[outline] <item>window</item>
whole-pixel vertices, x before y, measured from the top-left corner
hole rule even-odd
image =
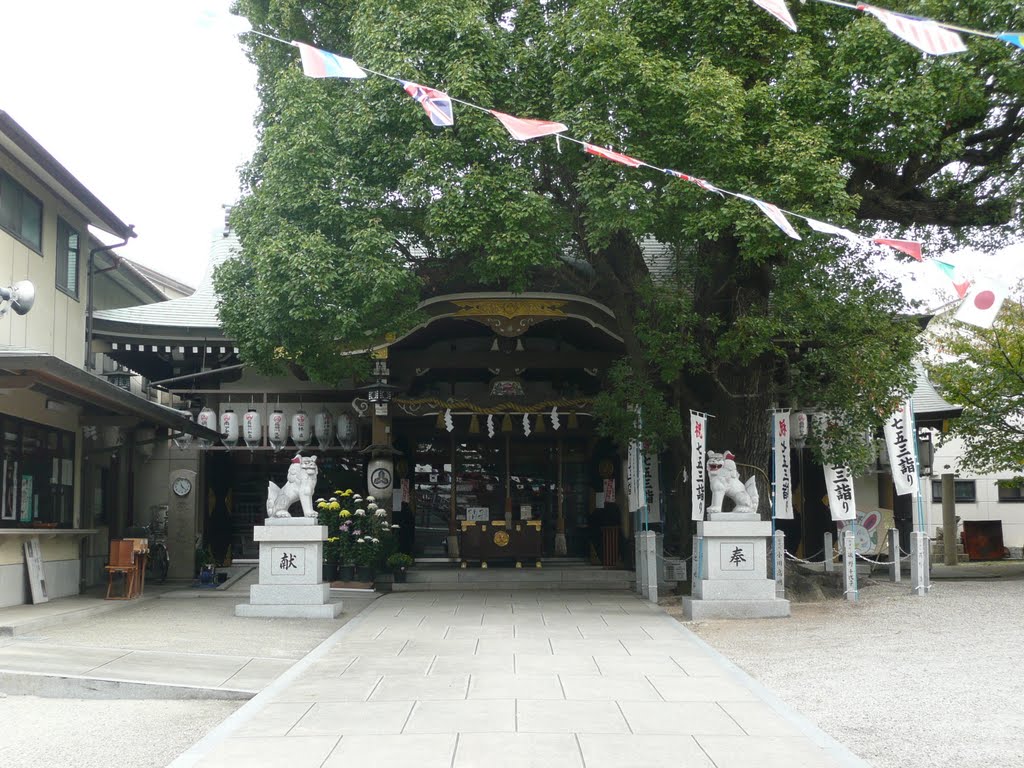
[[[972,503],[976,502],[976,484],[974,480],[954,480],[954,493],[955,503]],[[941,480],[932,479],[932,502],[942,502],[942,484]]]
[[[42,204],[7,174],[0,172],[0,227],[10,232],[38,252],[41,252],[42,234]]]
[[[1006,486],[997,483],[998,491],[998,498],[999,502],[1024,502],[1024,484],[1020,483]]]
[[[71,527],[73,523],[75,434],[4,415],[0,420],[0,527],[41,526]]]
[[[80,240],[79,233],[73,229],[62,219],[58,218],[57,225],[57,264],[56,283],[57,287],[74,298],[78,298],[78,271]]]

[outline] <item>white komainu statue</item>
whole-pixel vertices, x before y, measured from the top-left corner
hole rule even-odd
[[[711,504],[708,509],[708,513],[721,513],[723,503],[726,497],[730,498],[734,505],[730,513],[749,513],[758,511],[759,497],[754,476],[749,477],[744,484],[740,480],[733,454],[727,450],[724,454],[708,451],[707,469],[712,496]]]
[[[304,517],[316,517],[316,512],[313,507],[312,498],[318,477],[317,457],[304,457],[297,453],[290,463],[287,475],[287,482],[280,489],[272,480],[268,484],[267,513],[268,518],[279,517],[291,517],[290,508],[296,501],[300,501]]]

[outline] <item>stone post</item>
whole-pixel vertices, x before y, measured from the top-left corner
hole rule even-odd
[[[888,533],[889,537],[890,557],[891,557],[890,574],[891,579],[894,583],[901,581],[901,566],[902,558],[899,541],[899,531],[895,528],[891,528]]]
[[[858,590],[856,564],[855,537],[853,531],[848,528],[843,531],[842,542],[842,548],[844,571],[844,586],[846,599],[851,602],[856,602],[858,598]]]
[[[911,593],[918,596],[923,596],[930,590],[930,581],[928,553],[930,544],[927,535],[924,531],[915,530],[911,534]]]
[[[774,534],[774,546],[773,546],[775,578],[775,592],[777,597],[781,598],[785,598],[785,535],[783,531],[776,531]]]
[[[824,535],[824,557],[823,561],[824,565],[824,572],[830,573],[835,571],[834,549],[832,532],[826,532]]]
[[[658,603],[658,575],[659,569],[658,564],[656,543],[657,535],[654,531],[643,531],[643,552],[645,561],[646,591],[645,595],[651,602]]]
[[[701,587],[706,570],[704,566],[702,549],[703,545],[702,538],[695,534],[692,538],[691,560],[692,564],[691,572],[692,576],[691,583],[691,596],[698,599],[702,596],[701,591]]]

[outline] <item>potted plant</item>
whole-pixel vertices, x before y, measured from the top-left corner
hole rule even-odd
[[[333,536],[328,538],[324,544],[322,571],[322,576],[324,581],[329,583],[335,581],[338,576],[338,552],[340,545],[340,536]]]
[[[368,583],[373,581],[373,566],[377,557],[377,545],[368,533],[364,536],[359,536],[355,541],[353,551],[353,559],[355,566],[355,581]]]
[[[213,555],[209,546],[196,549],[196,569],[198,573],[199,583],[203,585],[209,585],[214,583],[216,568]]]
[[[410,555],[403,553],[394,553],[387,558],[387,565],[393,572],[395,583],[406,583],[407,570],[413,563],[413,559]]]

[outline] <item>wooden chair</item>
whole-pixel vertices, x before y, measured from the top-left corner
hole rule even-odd
[[[149,549],[147,538],[127,538],[133,545],[132,549],[136,570],[133,589],[133,596],[142,596],[144,593],[145,579]]]
[[[106,599],[132,599],[134,595],[135,584],[138,577],[138,567],[134,555],[134,543],[130,540],[120,539],[111,541],[108,564],[105,569],[108,573],[108,587]],[[121,595],[112,597],[114,574],[121,573],[123,577],[123,587]]]

